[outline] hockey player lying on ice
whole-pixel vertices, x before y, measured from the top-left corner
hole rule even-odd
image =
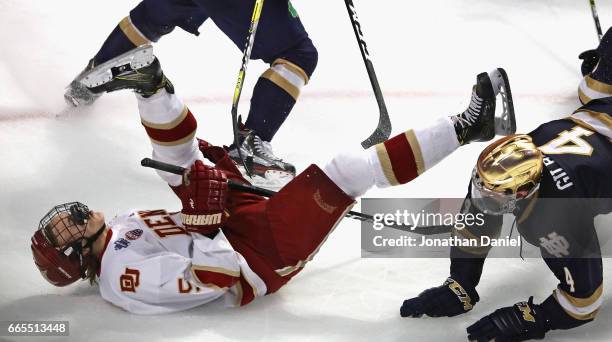
[[[229,305],[244,305],[261,296],[275,292],[296,275],[313,256],[356,199],[374,185],[381,187],[407,183],[462,145],[474,141],[490,140],[495,136],[494,119],[496,95],[501,89],[509,90],[504,71],[496,68],[490,75],[481,73],[473,89],[470,107],[461,114],[438,120],[427,128],[410,130],[368,150],[336,156],[322,169],[314,165],[309,166],[271,199],[227,189],[226,179],[246,182],[225,150],[195,138],[196,120],[187,107],[162,85],[153,96],[137,95],[140,117],[153,146],[152,158],[191,169],[187,182],[183,183],[183,177],[159,171],[159,175],[169,184],[182,203],[181,212],[161,210],[134,210],[118,216],[106,223],[103,214],[76,202],[55,206],[42,220],[31,240],[34,259],[43,276],[53,285],[64,286],[83,278],[98,282],[101,294],[104,299],[130,312],[141,314],[156,314],[188,309],[223,297]],[[211,161],[215,166],[204,165],[203,159]],[[516,127],[512,119],[507,125]]]
[[[580,99],[584,106],[575,111],[570,117],[545,123],[529,134],[503,138],[487,147],[478,159],[462,210],[474,214],[485,213],[485,226],[453,231],[459,237],[498,236],[502,225],[502,214],[515,215],[518,230],[523,238],[540,249],[543,259],[559,281],[558,286],[548,298],[538,305],[532,299],[499,309],[468,327],[468,339],[476,341],[520,341],[543,338],[549,330],[574,328],[592,321],[603,303],[603,272],[600,248],[594,224],[594,216],[612,212],[612,87],[612,31],[608,30],[595,54],[595,61],[587,60],[583,64],[584,79],[579,88]],[[426,290],[414,298],[403,301],[401,316],[419,317],[424,314],[433,317],[454,316],[470,311],[480,299],[476,287],[479,283],[487,254],[490,248],[481,246],[473,248],[451,247],[450,276],[443,285]],[[518,272],[516,286],[521,284]]]

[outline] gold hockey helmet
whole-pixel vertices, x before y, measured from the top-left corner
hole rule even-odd
[[[531,197],[538,190],[543,168],[543,155],[537,148],[529,135],[520,134],[508,136],[496,141],[483,150],[479,157],[472,176],[472,198],[475,205],[485,213],[494,214],[510,213],[515,210],[517,200]]]

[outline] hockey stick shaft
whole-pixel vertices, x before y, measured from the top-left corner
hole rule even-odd
[[[415,233],[422,235],[433,235],[445,233],[449,233],[453,226],[445,225],[433,226],[415,227],[408,225],[390,224],[392,225],[385,225],[386,227],[408,232]],[[141,159],[141,166],[155,169],[183,176],[183,180],[187,178],[189,169],[148,158]],[[231,189],[266,197],[273,197],[277,192],[247,184],[238,183],[228,179],[228,187]],[[349,211],[346,215],[346,217],[371,223],[375,223],[375,218],[371,215],[366,214],[354,211]]]
[[[352,0],[345,0],[345,3],[349,16],[360,50],[374,93],[379,109],[379,122],[374,132],[366,139],[361,143],[363,148],[366,149],[376,144],[383,142],[389,138],[391,131],[391,124],[384,99],[369,53],[356,12],[355,7]]]
[[[603,35],[598,15],[595,3],[595,0],[589,0],[592,14],[596,29],[599,41],[601,41]]]
[[[239,127],[238,126],[238,107],[248,64],[254,43],[260,17],[264,2],[264,0],[255,0],[255,3],[247,37],[240,70],[238,75],[233,97],[231,113],[232,117],[232,126],[234,138],[234,145],[237,149],[239,157],[248,175],[251,176],[251,172],[246,163],[241,151],[238,134]]]

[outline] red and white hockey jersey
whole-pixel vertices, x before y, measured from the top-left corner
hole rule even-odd
[[[130,312],[141,314],[157,314],[185,310],[223,297],[229,306],[239,305],[242,294],[242,283],[247,282],[254,291],[256,297],[266,295],[266,286],[260,277],[252,271],[242,255],[234,250],[223,233],[219,232],[213,239],[199,234],[188,234],[181,224],[180,213],[169,213],[164,210],[154,210],[138,211],[134,210],[113,219],[109,224],[110,229],[101,261],[99,284],[101,294],[104,299]]]

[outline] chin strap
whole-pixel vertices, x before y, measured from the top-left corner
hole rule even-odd
[[[84,266],[83,253],[83,249],[89,249],[91,253],[91,248],[94,242],[99,238],[106,228],[106,224],[103,224],[94,234],[89,237],[78,240],[73,243],[72,247],[77,254],[79,258],[79,262],[81,271],[81,277],[83,280],[86,276],[86,270]],[[85,245],[81,244],[84,239],[85,241]]]
[[[98,230],[98,231],[91,236],[87,238],[84,239],[86,239],[86,243],[84,247],[85,248],[91,248],[91,247],[95,241],[99,238],[105,229],[106,228],[106,224],[103,224]]]

